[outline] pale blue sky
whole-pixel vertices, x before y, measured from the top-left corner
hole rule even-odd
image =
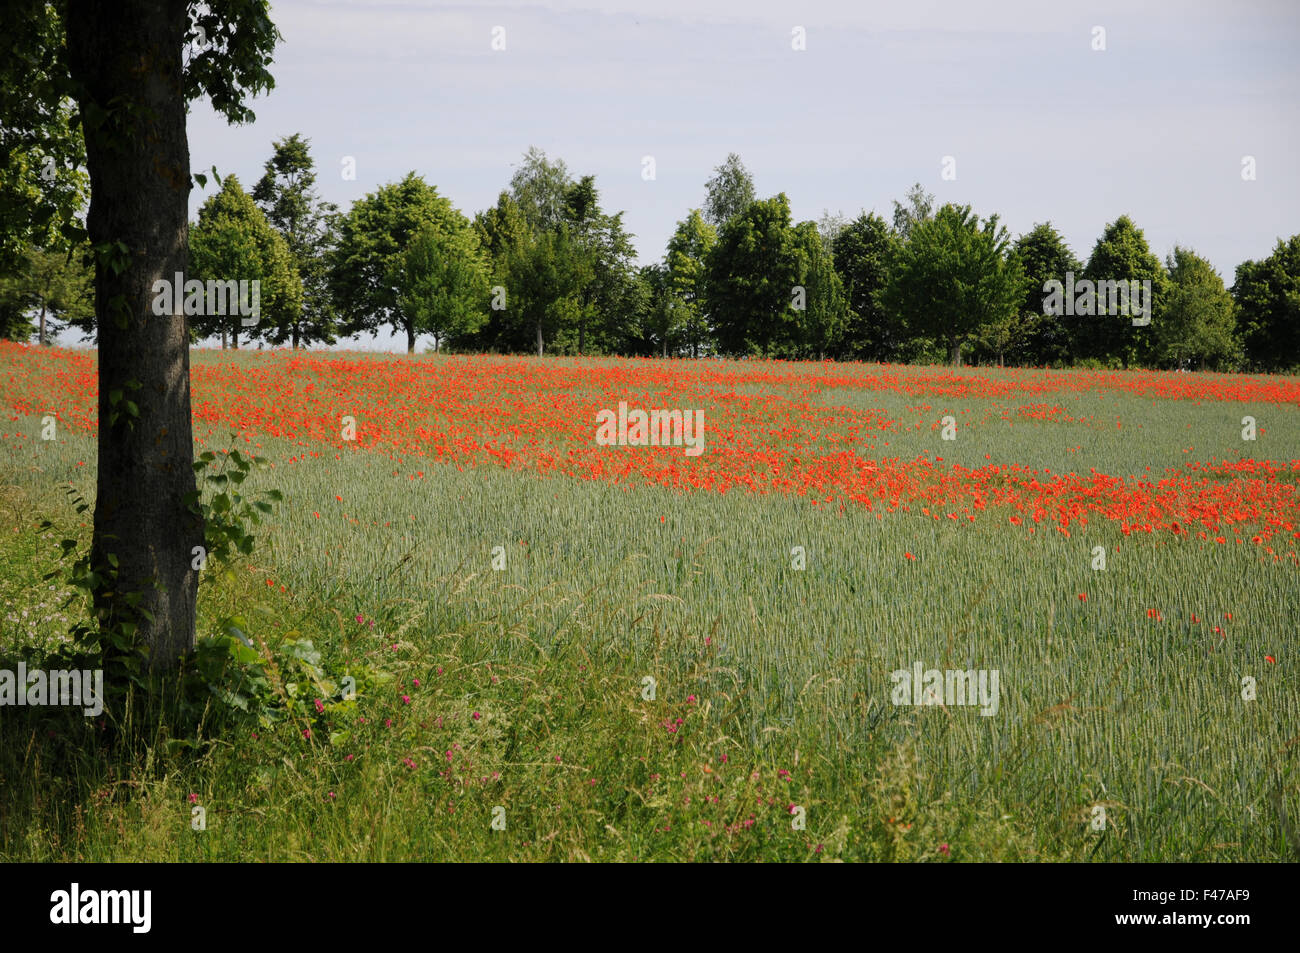
[[[1230,285],[1238,262],[1268,255],[1278,238],[1299,232],[1300,2],[992,2],[924,0],[890,3],[549,0],[535,3],[362,2],[358,0],[279,0],[271,11],[285,38],[272,68],[278,87],[255,101],[256,123],[230,128],[204,104],[195,104],[188,124],[193,167],[237,174],[247,188],[259,177],[273,140],[299,131],[311,139],[322,195],[342,206],[414,168],[467,215],[492,204],[530,144],[564,160],[574,175],[595,174],[604,209],[624,212],[643,263],[659,259],[676,222],[704,200],[704,181],[731,150],[743,156],[761,197],[787,192],[796,220],[873,209],[889,218],[892,201],[918,180],[941,201],[968,202],[979,215],[997,212],[1015,235],[1049,219],[1084,259],[1107,222],[1129,213],[1161,258],[1178,242],[1206,255]],[[405,342],[365,336],[356,345],[402,348]],[[956,159],[956,181],[941,179],[941,163],[948,154]],[[1244,155],[1257,159],[1257,180],[1241,180]],[[356,157],[356,181],[341,179],[342,157]],[[655,156],[656,180],[642,180],[642,156]],[[1105,27],[1106,51],[1092,51],[1094,26]],[[791,49],[795,26],[806,30],[806,51]],[[493,27],[504,27],[506,50],[492,50]]]

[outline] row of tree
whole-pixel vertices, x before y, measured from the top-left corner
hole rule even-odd
[[[261,322],[243,329],[237,317],[208,315],[191,319],[192,337],[221,336],[223,347],[251,339],[300,347],[387,327],[405,338],[410,352],[425,335],[435,347],[471,351],[699,356],[713,355],[896,362],[981,361],[1002,364],[1288,369],[1300,362],[1300,235],[1281,241],[1267,259],[1240,264],[1230,291],[1208,261],[1187,248],[1175,247],[1163,262],[1152,253],[1140,229],[1125,215],[1108,224],[1085,263],[1077,259],[1055,227],[1043,222],[1013,241],[995,214],[983,220],[966,206],[936,205],[918,184],[894,208],[891,222],[874,213],[794,223],[785,193],[759,200],[741,159],[732,153],[707,182],[705,202],[679,222],[660,262],[639,266],[621,215],[604,211],[593,175],[573,178],[564,163],[531,148],[495,205],[469,219],[414,172],[361,198],[345,213],[319,197],[308,141],[297,134],[278,142],[251,194],[231,175],[203,205],[190,231],[190,278],[261,280]],[[51,330],[67,324],[94,333],[88,254],[31,244],[17,272],[0,278],[0,334],[49,340]],[[1135,308],[1116,313],[1071,297],[1064,308],[1045,308],[1045,286],[1055,280],[1070,289],[1085,282],[1136,282],[1148,290],[1149,323],[1133,323]]]

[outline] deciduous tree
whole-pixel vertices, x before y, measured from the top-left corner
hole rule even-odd
[[[315,187],[316,173],[310,151],[310,141],[296,133],[273,143],[274,155],[265,164],[263,176],[254,187],[252,195],[272,225],[286,241],[295,269],[302,281],[302,306],[296,313],[268,328],[268,338],[275,344],[289,342],[294,349],[317,342],[334,344],[337,317],[329,290],[326,257],[332,238],[332,224],[338,214],[337,206],[321,199]]]
[[[949,204],[941,207],[934,217],[916,223],[894,258],[886,291],[887,306],[922,333],[931,335],[946,345],[952,365],[961,366],[963,345],[984,326],[1006,320],[1017,311],[1023,300],[1023,272],[1017,258],[1008,255],[1008,236],[995,214],[982,223],[969,207]]]
[[[722,164],[715,167],[713,176],[706,182],[706,197],[704,207],[704,218],[710,224],[719,229],[745,210],[755,199],[755,189],[752,176],[737,153],[729,154]]]
[[[340,332],[351,335],[365,330],[375,334],[384,323],[406,336],[408,353],[414,353],[419,324],[415,315],[402,307],[402,290],[397,280],[402,268],[402,259],[414,238],[429,226],[447,233],[456,230],[455,218],[463,219],[447,199],[412,170],[399,182],[387,184],[358,200],[338,222],[337,241],[328,254],[329,284],[342,319]]]
[[[1279,239],[1273,253],[1263,260],[1244,262],[1237,267],[1232,292],[1236,305],[1247,358],[1253,367],[1268,371],[1292,369],[1300,365],[1300,234],[1285,240]]]
[[[238,349],[241,330],[249,340],[271,336],[280,328],[283,341],[284,331],[299,322],[302,308],[302,283],[289,248],[283,236],[274,229],[234,175],[228,175],[222,183],[221,190],[209,198],[200,209],[197,223],[190,230],[191,276],[205,282],[259,282],[258,306],[260,311],[255,324],[247,324],[245,316],[225,302],[225,315],[208,312],[194,318],[189,324],[195,336],[219,335],[224,349],[228,341]]]

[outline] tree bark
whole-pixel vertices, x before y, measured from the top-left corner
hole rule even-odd
[[[43,299],[39,322],[39,333],[38,340],[41,347],[45,347],[47,343],[46,324],[46,319],[48,307],[46,302]]]
[[[539,357],[543,356],[543,350],[544,348],[542,322],[539,320],[536,325],[536,333],[537,353]]]
[[[182,75],[182,48],[188,25],[187,0],[68,0],[66,45],[83,118],[91,197],[86,226],[92,243],[123,242],[129,251],[120,273],[97,260],[95,278],[99,384],[97,485],[91,559],[97,570],[117,562],[115,583],[94,593],[104,635],[123,622],[134,622],[151,671],[165,671],[194,648],[197,574],[191,567],[192,548],[204,542],[203,525],[184,498],[195,491],[187,320],[183,312],[181,289],[175,289],[175,315],[152,315],[153,282],[185,271],[188,264],[187,199],[191,184]],[[138,406],[138,416],[131,416],[109,398],[118,391]]]
[[[416,336],[414,326],[412,321],[406,322],[407,340],[407,353],[412,355],[415,351],[415,346]]]
[[[957,367],[962,367],[962,346],[960,341],[954,341],[951,345],[950,357],[952,366]]]

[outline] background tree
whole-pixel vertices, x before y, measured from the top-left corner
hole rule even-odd
[[[84,245],[70,251],[42,249],[31,246],[24,247],[17,262],[11,263],[0,277],[0,339],[27,342],[35,333],[40,345],[46,345],[68,325],[76,325],[89,334],[93,332],[93,272],[88,265],[89,248]]]
[[[493,287],[488,318],[478,333],[461,338],[457,343],[483,350],[544,353],[548,344],[561,351],[577,347],[579,322],[584,308],[583,291],[594,279],[593,259],[588,248],[577,248],[563,214],[551,228],[531,227],[522,207],[509,193],[501,192],[496,206],[478,214],[473,227],[481,245],[489,255],[489,268]]]
[[[894,200],[893,219],[894,229],[900,239],[905,242],[910,238],[913,230],[917,225],[934,217],[933,211],[935,198],[933,194],[925,192],[918,181],[906,194],[904,203]]]
[[[0,340],[23,342],[29,341],[35,331],[27,286],[26,253],[21,264],[11,265],[4,274],[0,274]]]
[[[794,244],[799,253],[799,286],[804,288],[803,309],[799,312],[800,346],[794,356],[819,360],[840,352],[847,323],[848,307],[841,280],[835,269],[833,257],[822,232],[816,223],[807,220],[794,227]]]
[[[1021,311],[1013,311],[986,322],[976,329],[972,339],[976,351],[994,360],[1000,368],[1006,365],[1009,356],[1023,352],[1033,333],[1037,322],[1035,316]]]
[[[1012,349],[1015,361],[1041,366],[1048,365],[1060,366],[1071,362],[1072,350],[1069,323],[1063,315],[1045,314],[1043,285],[1052,279],[1065,284],[1068,273],[1073,273],[1076,280],[1083,276],[1083,267],[1066,244],[1063,238],[1050,222],[1038,224],[1017,239],[1013,247],[1025,273],[1025,293],[1020,308],[1024,337],[1021,347]]]
[[[503,193],[496,208],[480,216],[480,229],[488,231],[486,245],[492,253],[495,280],[505,291],[505,308],[494,308],[484,332],[496,349],[543,354],[548,342],[559,352],[584,346],[587,328],[594,322],[593,287],[597,256],[596,235],[600,213],[593,177],[575,183],[563,160],[551,160],[541,149],[530,147],[511,179],[509,194]],[[565,256],[563,262],[549,259],[558,253]]]
[[[791,224],[789,200],[783,193],[773,198],[753,202],[723,226],[706,262],[706,307],[713,320],[717,345],[724,354],[776,356],[798,351],[800,343],[800,318],[792,308],[794,289],[801,281],[801,265]]]
[[[336,242],[327,254],[329,287],[341,317],[340,332],[349,335],[365,331],[375,334],[384,323],[406,336],[408,353],[414,353],[418,326],[416,316],[403,309],[398,277],[402,268],[402,257],[415,237],[430,225],[446,234],[461,228],[464,220],[447,199],[412,170],[399,182],[388,184],[356,201],[347,213],[339,219]]]
[[[89,195],[89,179],[85,171],[85,148],[63,56],[64,20],[52,3],[19,2],[6,5],[1,46],[6,52],[6,65],[0,68],[0,339],[28,341],[39,322],[41,291],[33,282],[37,273],[49,274],[58,255],[84,242],[84,215]]]
[[[623,213],[607,214],[601,207],[594,175],[574,180],[561,160],[552,160],[536,147],[530,148],[495,207],[476,215],[475,228],[491,258],[494,285],[504,289],[505,307],[499,307],[502,296],[496,295],[489,319],[475,339],[479,347],[497,350],[572,353],[605,352],[623,347],[638,337],[636,310],[641,307],[644,288],[639,286],[630,234],[623,227]],[[563,260],[545,261],[546,255],[563,254]]]
[[[755,190],[752,176],[744,165],[739,155],[733,152],[729,154],[722,164],[714,168],[714,174],[706,183],[706,196],[703,213],[705,221],[719,229],[746,209],[755,199]]]
[[[883,306],[882,295],[887,281],[889,262],[898,240],[884,220],[873,212],[863,214],[843,228],[833,241],[832,252],[835,268],[841,280],[847,301],[846,327],[844,334],[844,355],[851,358],[880,361],[896,360],[904,343],[905,327]]]
[[[1134,327],[1131,314],[1075,315],[1071,318],[1075,332],[1074,337],[1083,355],[1103,362],[1118,359],[1125,368],[1135,363],[1150,364],[1155,357],[1155,333],[1152,328],[1161,318],[1160,308],[1167,280],[1163,264],[1150,250],[1143,234],[1126,214],[1108,225],[1094,247],[1084,271],[1084,277],[1092,281],[1151,281],[1152,325]],[[1103,303],[1099,292],[1095,310],[1099,311]]]
[[[564,221],[568,226],[574,252],[580,259],[581,268],[591,276],[584,283],[579,295],[576,351],[585,354],[592,348],[599,352],[606,351],[622,338],[630,314],[629,303],[635,277],[633,237],[623,229],[622,211],[610,216],[601,210],[594,176],[587,175],[566,190]]]
[[[675,353],[680,342],[681,302],[671,294],[667,265],[653,263],[637,269],[632,290],[628,298],[629,312],[633,319],[625,330],[625,353],[666,358]]]
[[[1244,262],[1237,267],[1232,293],[1236,306],[1247,359],[1252,367],[1267,371],[1290,370],[1300,366],[1300,234],[1285,240],[1279,239],[1272,255],[1262,260]]]
[[[1234,304],[1221,278],[1208,261],[1188,249],[1176,246],[1166,259],[1169,281],[1159,323],[1155,325],[1157,359],[1162,365],[1183,368],[1189,365],[1225,369],[1236,364],[1239,346],[1235,338],[1236,318]]]
[[[495,206],[479,212],[474,218],[474,229],[480,245],[488,257],[493,302],[487,320],[476,333],[455,339],[457,345],[484,351],[513,351],[518,329],[519,315],[509,310],[511,272],[532,241],[532,231],[520,207],[507,191],[502,191]]]
[[[457,212],[443,222],[427,226],[414,238],[402,257],[396,281],[399,288],[399,305],[403,313],[410,316],[417,331],[433,334],[436,350],[443,339],[475,333],[486,319],[489,291],[489,263],[469,222]]]
[[[706,263],[717,240],[717,231],[703,217],[699,210],[692,209],[686,218],[679,222],[668,244],[663,275],[670,300],[667,309],[674,318],[665,326],[664,357],[668,354],[669,336],[689,350],[691,357],[699,357],[707,348],[711,330],[706,306],[707,298],[705,291]]]
[[[52,342],[52,337],[70,326],[76,327],[88,334],[94,331],[94,280],[90,247],[83,245],[70,249],[28,250],[22,283],[26,305],[36,316],[35,321],[38,343],[44,347]]]
[[[329,289],[326,255],[332,240],[332,224],[338,212],[337,206],[321,199],[314,186],[316,176],[310,152],[310,141],[296,133],[287,138],[273,142],[274,155],[265,163],[264,174],[252,190],[252,196],[273,226],[285,240],[294,266],[302,282],[302,307],[287,320],[268,327],[268,339],[275,344],[289,342],[294,349],[314,343],[334,344],[337,319]]]
[[[512,300],[508,308],[517,316],[516,327],[522,332],[531,333],[537,356],[543,356],[547,341],[561,340],[560,349],[572,338],[581,312],[580,293],[591,277],[590,263],[575,249],[567,224],[561,223],[557,228],[541,232],[526,245],[510,264],[508,289]]]
[[[522,247],[527,244],[530,228],[521,208],[508,192],[502,191],[495,206],[480,212],[474,218],[474,228],[480,245],[494,264],[494,272]]]
[[[271,225],[233,174],[223,180],[221,190],[209,198],[200,209],[197,224],[190,229],[190,269],[187,276],[206,281],[260,281],[258,322],[250,327],[228,302],[226,316],[207,313],[190,321],[192,333],[197,337],[219,335],[224,349],[229,338],[232,347],[238,349],[241,330],[248,339],[263,337],[275,329],[286,329],[299,321],[302,304],[302,284],[286,241]]]
[[[821,216],[817,221],[816,228],[828,252],[833,252],[834,243],[842,232],[847,228],[849,223],[841,211],[833,214],[825,208]]]
[[[57,251],[84,240],[84,215],[89,197],[89,178],[85,171],[85,146],[66,66],[64,26],[61,5],[33,0],[19,0],[5,5],[3,37],[0,46],[6,53],[6,65],[0,69],[0,281],[27,270],[27,253],[34,249]],[[0,331],[6,322],[0,315]]]
[[[563,160],[549,160],[544,151],[530,146],[511,180],[510,195],[522,212],[525,220],[534,232],[551,231],[570,218],[570,191],[574,183]]]
[[[1008,255],[1007,229],[998,227],[998,215],[993,215],[982,224],[968,206],[944,205],[934,217],[912,225],[909,240],[900,246],[893,263],[884,299],[896,315],[906,315],[922,333],[931,334],[946,345],[952,365],[961,366],[963,345],[985,325],[1006,320],[1017,311],[1023,300],[1023,272],[1017,258]]]

